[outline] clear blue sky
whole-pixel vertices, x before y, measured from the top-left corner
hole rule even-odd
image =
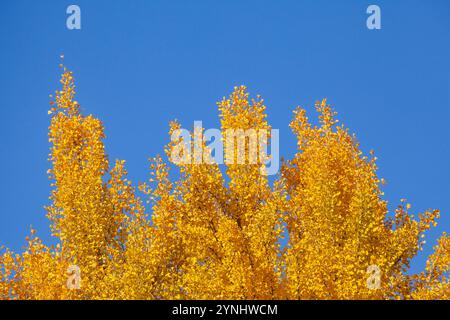
[[[205,127],[218,127],[216,101],[229,94],[235,85],[246,84],[253,95],[260,94],[265,98],[271,125],[280,130],[280,153],[289,159],[295,150],[295,139],[288,127],[295,105],[306,107],[312,119],[314,101],[326,97],[339,114],[340,120],[356,133],[365,152],[374,149],[378,157],[379,175],[388,181],[385,191],[392,210],[402,198],[408,198],[416,213],[432,207],[442,209],[440,225],[428,234],[426,251],[413,261],[413,272],[421,269],[437,238],[444,230],[450,231],[449,163],[450,71],[450,4],[449,0],[421,1],[118,1],[2,1],[0,14],[0,134],[2,141],[0,164],[0,244],[20,252],[32,224],[46,243],[52,243],[44,208],[51,190],[47,178],[49,144],[47,139],[49,95],[59,88],[59,55],[64,52],[66,65],[75,73],[79,101],[86,112],[99,117],[105,124],[107,151],[111,159],[126,159],[131,178],[136,182],[148,179],[148,158],[162,152],[168,140],[168,121],[177,118],[187,127],[191,127],[194,120],[202,120]],[[382,12],[382,30],[373,31],[366,29],[366,8],[371,4],[380,5]],[[75,3],[81,7],[82,30],[66,29],[66,7]]]

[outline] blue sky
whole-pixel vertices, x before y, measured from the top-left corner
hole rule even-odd
[[[315,117],[313,106],[315,101],[326,97],[338,113],[339,120],[356,133],[365,152],[374,149],[378,158],[379,174],[389,182],[384,190],[392,210],[402,198],[408,198],[414,212],[438,207],[442,212],[439,226],[428,233],[426,250],[413,261],[412,272],[421,269],[437,238],[444,230],[450,232],[449,162],[450,72],[450,2],[445,0],[425,1],[99,1],[4,1],[0,13],[0,136],[3,142],[0,160],[0,244],[20,252],[31,224],[46,243],[52,243],[43,206],[47,204],[50,188],[47,177],[49,144],[47,139],[49,95],[59,88],[59,55],[65,53],[65,63],[75,74],[79,101],[86,113],[92,113],[104,122],[107,136],[106,145],[110,159],[125,159],[131,178],[136,182],[148,179],[148,158],[163,152],[163,147],[168,141],[168,121],[177,118],[189,129],[195,120],[202,120],[205,128],[218,127],[216,101],[229,94],[235,85],[246,84],[252,95],[261,94],[265,100],[270,124],[280,130],[280,154],[289,159],[295,151],[295,139],[288,126],[297,104],[307,109],[311,119]],[[382,30],[366,29],[366,8],[371,4],[380,5],[382,17]],[[66,29],[66,9],[72,3],[81,7],[82,30]]]

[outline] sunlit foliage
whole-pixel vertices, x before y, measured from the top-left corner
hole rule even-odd
[[[404,199],[393,214],[389,214],[381,189],[384,181],[376,176],[376,157],[363,155],[355,138],[337,121],[335,112],[323,101],[315,103],[321,125],[313,126],[308,120],[305,110],[297,108],[290,126],[297,138],[297,152],[291,160],[285,161],[277,178],[271,184],[261,168],[264,160],[250,164],[228,164],[223,172],[217,163],[208,162],[176,165],[167,163],[159,155],[150,162],[150,180],[135,188],[128,179],[124,161],[118,160],[110,166],[103,142],[105,135],[101,121],[92,116],[83,115],[76,100],[72,73],[65,69],[61,79],[62,89],[57,91],[50,110],[51,120],[49,131],[52,192],[47,210],[53,236],[58,239],[57,246],[45,246],[32,229],[24,252],[20,255],[3,248],[0,258],[0,299],[439,299],[450,298],[449,270],[450,262],[450,239],[445,235],[440,239],[423,272],[415,275],[408,273],[410,261],[422,249],[424,232],[436,224],[440,212],[431,210],[419,215],[416,220],[410,212],[410,206]],[[250,100],[245,87],[236,87],[229,98],[218,103],[222,129],[269,129],[263,99]],[[79,267],[81,274],[79,289],[68,286],[68,268],[73,265]],[[378,288],[369,287],[367,268],[373,264],[381,271]],[[168,157],[176,142],[170,142],[164,151]],[[174,121],[170,126],[170,133],[182,126]]]

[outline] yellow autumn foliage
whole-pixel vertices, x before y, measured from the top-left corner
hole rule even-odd
[[[225,173],[214,162],[170,165],[159,156],[153,159],[150,168],[152,179],[136,188],[128,179],[124,161],[117,160],[113,166],[109,164],[103,141],[105,135],[101,121],[92,116],[82,115],[75,97],[73,74],[65,69],[61,79],[62,89],[57,91],[51,110],[51,124],[49,130],[52,192],[47,210],[53,236],[58,237],[58,245],[51,247],[45,246],[32,230],[25,253],[17,254],[5,249],[0,256],[0,299],[450,299],[449,267],[450,263],[450,239],[444,234],[427,262],[426,270],[419,274],[408,274],[410,260],[422,249],[424,232],[435,225],[440,213],[436,210],[427,211],[415,219],[410,212],[410,206],[403,200],[393,215],[389,215],[381,188],[383,181],[376,176],[376,157],[363,155],[356,140],[335,118],[336,114],[324,100],[316,103],[321,125],[312,126],[302,108],[296,108],[291,127],[297,138],[297,152],[291,160],[284,162],[278,177],[272,184],[261,170],[262,160],[252,164],[227,164]],[[245,87],[237,87],[229,98],[218,103],[222,129],[269,129],[262,99],[250,100]],[[68,285],[70,265],[80,269],[80,287],[75,289]],[[377,287],[370,286],[370,266],[377,266],[379,280]],[[178,179],[172,181],[168,172],[176,166],[179,171]],[[175,146],[171,141],[165,151],[168,157]],[[170,134],[181,126],[174,121],[170,126]],[[145,200],[152,204],[151,212],[146,212]]]

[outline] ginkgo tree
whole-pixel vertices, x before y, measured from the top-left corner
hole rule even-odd
[[[423,247],[424,233],[438,222],[439,211],[431,210],[414,217],[406,200],[402,200],[394,213],[390,214],[382,190],[383,180],[377,177],[376,157],[363,155],[355,138],[336,118],[336,114],[324,100],[316,103],[321,125],[312,126],[304,109],[297,108],[290,126],[297,138],[297,151],[292,159],[284,162],[277,178],[271,184],[264,172],[265,157],[246,163],[225,162],[225,171],[214,161],[171,163],[158,156],[150,161],[150,180],[135,187],[128,178],[123,159],[110,164],[105,151],[103,123],[91,115],[83,115],[76,99],[73,74],[64,68],[61,80],[62,88],[57,91],[50,110],[49,140],[51,144],[49,176],[52,190],[47,210],[53,236],[58,240],[56,246],[45,246],[32,229],[23,254],[17,254],[3,248],[0,257],[0,299],[446,299],[450,298],[449,268],[450,264],[450,239],[444,234],[439,240],[423,272],[414,275],[408,271],[411,260]],[[232,94],[218,103],[222,133],[230,130],[269,129],[262,98],[250,99],[245,87],[236,87]],[[164,151],[169,159],[180,141],[170,141]],[[171,122],[169,134],[182,127],[179,122]],[[234,157],[237,151],[229,148],[224,152]],[[246,144],[244,156],[249,157],[250,151]],[[201,157],[208,158],[208,153],[202,153]]]

